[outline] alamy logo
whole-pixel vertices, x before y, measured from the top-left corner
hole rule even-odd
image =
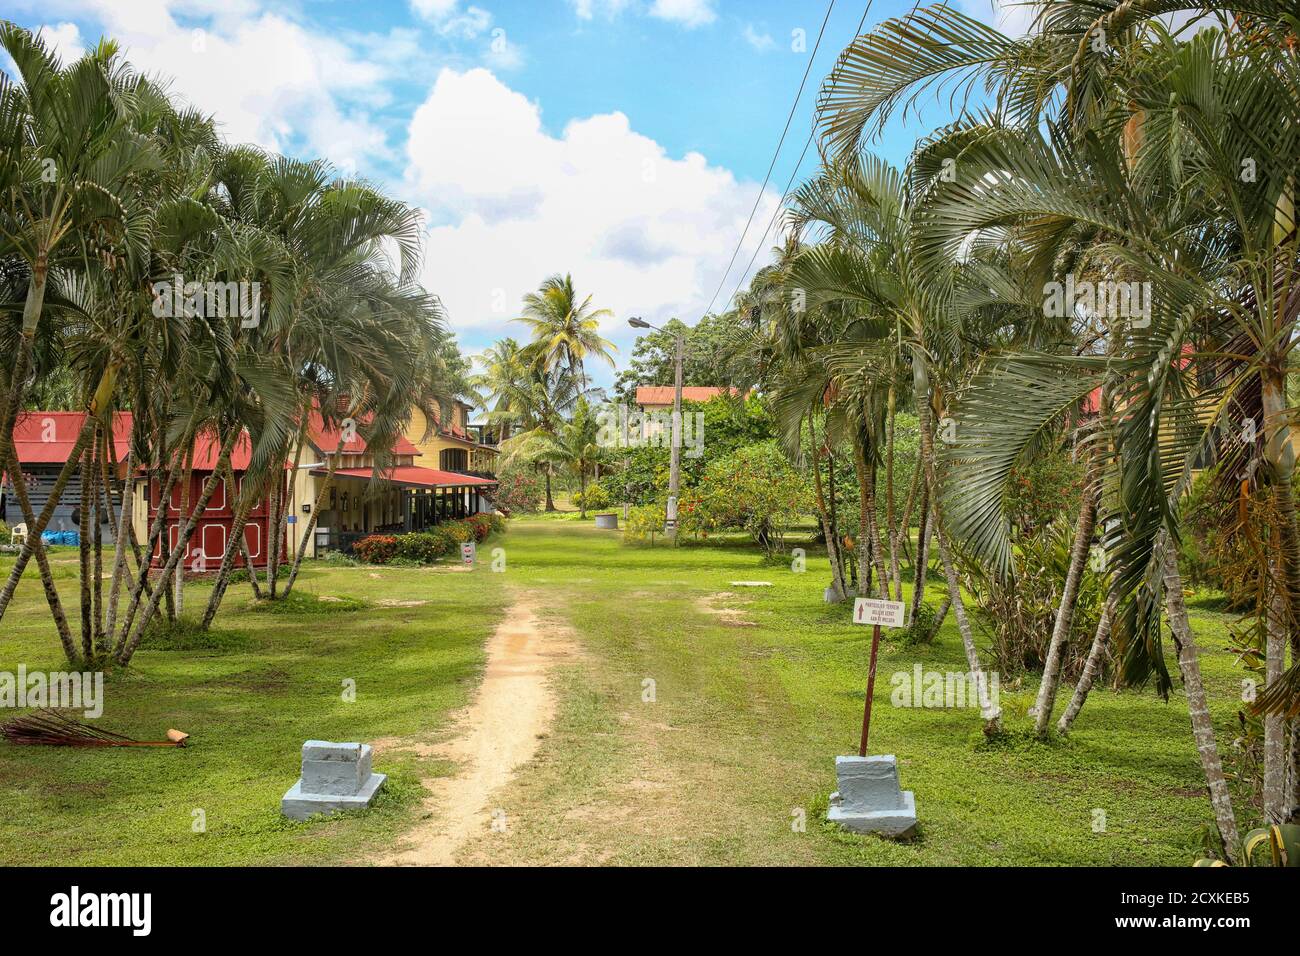
[[[172,281],[163,280],[153,283],[154,300],[152,307],[153,315],[158,318],[186,317],[221,318],[239,316],[241,328],[254,328],[260,324],[260,282],[186,282],[182,274],[175,274]]]
[[[1077,282],[1073,273],[1067,273],[1064,283],[1054,281],[1044,284],[1044,315],[1051,318],[1071,317],[1080,306],[1088,313],[1103,319],[1128,319],[1133,328],[1145,328],[1150,325],[1152,304],[1151,282],[1120,281]]]
[[[56,927],[130,927],[136,937],[147,936],[151,933],[151,893],[81,893],[78,886],[73,885],[68,893],[56,893],[51,898],[50,925]]]
[[[28,671],[24,665],[20,665],[17,672],[0,671],[0,707],[17,708],[47,708],[82,710],[85,717],[94,719],[103,714],[103,672],[56,672]]]
[[[682,453],[688,458],[700,458],[704,450],[704,412],[680,415],[680,428],[674,427],[677,416],[668,410],[630,411],[626,405],[602,405],[597,414],[598,431],[597,443],[601,448],[612,449],[650,447],[672,447],[674,434],[680,434],[679,445],[688,449]]]
[[[891,702],[893,706],[903,708],[954,708],[998,706],[999,696],[999,678],[998,673],[925,671],[918,662],[912,671],[897,671],[891,677]]]

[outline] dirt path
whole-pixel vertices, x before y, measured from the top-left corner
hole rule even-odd
[[[548,678],[554,663],[572,655],[574,647],[566,631],[538,619],[533,595],[518,596],[486,646],[487,666],[476,700],[456,715],[456,732],[452,740],[423,752],[455,761],[456,775],[424,781],[432,793],[424,805],[428,818],[404,836],[401,850],[379,862],[385,865],[451,865],[459,846],[491,825],[494,805],[491,796],[510,780],[516,768],[528,762],[536,752],[540,738],[548,732],[555,712],[555,697]]]

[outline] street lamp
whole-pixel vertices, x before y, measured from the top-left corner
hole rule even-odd
[[[683,369],[685,340],[684,332],[677,332],[675,335],[676,343],[675,376],[675,391],[672,424],[672,436],[670,454],[670,481],[669,496],[666,508],[665,537],[671,540],[675,538],[677,527],[677,510],[680,481],[680,457],[682,420],[681,413]],[[663,332],[667,332],[635,316],[628,319],[630,327],[641,329],[652,329]]]

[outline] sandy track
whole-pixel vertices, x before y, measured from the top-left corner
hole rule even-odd
[[[461,844],[489,828],[495,806],[492,795],[510,780],[516,768],[532,759],[554,717],[556,700],[548,679],[553,664],[573,654],[573,646],[565,630],[539,621],[532,596],[518,597],[486,645],[487,667],[476,699],[456,716],[455,737],[428,752],[454,761],[458,769],[453,776],[428,779],[424,784],[433,792],[424,805],[428,818],[403,837],[401,850],[379,862],[386,865],[451,865]]]

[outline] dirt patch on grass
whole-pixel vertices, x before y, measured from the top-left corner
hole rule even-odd
[[[403,847],[380,862],[389,865],[450,865],[464,842],[487,830],[493,819],[493,795],[510,781],[517,768],[531,760],[554,720],[556,701],[549,679],[552,666],[575,653],[570,633],[541,619],[531,596],[519,595],[487,644],[487,667],[476,699],[456,716],[454,737],[442,745],[423,748],[423,755],[442,757],[456,763],[454,775],[426,780],[424,785],[433,792],[426,802],[426,818],[406,836]]]
[[[723,602],[732,601],[738,596],[733,592],[723,591],[704,596],[696,601],[696,608],[703,613],[716,617],[721,624],[730,627],[757,627],[757,622],[753,621],[742,608],[719,605]]]

